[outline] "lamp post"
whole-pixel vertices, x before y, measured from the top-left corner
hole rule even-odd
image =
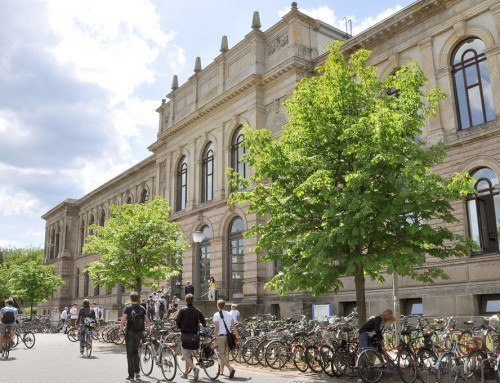
[[[195,244],[194,273],[193,279],[194,291],[194,295],[195,299],[200,299],[200,291],[201,287],[200,282],[200,266],[199,245],[202,241],[203,237],[203,233],[200,231],[195,231],[192,235]]]

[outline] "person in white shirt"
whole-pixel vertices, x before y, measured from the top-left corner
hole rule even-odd
[[[227,358],[229,351],[227,343],[227,332],[226,328],[228,329],[232,328],[237,339],[240,339],[239,334],[234,322],[230,313],[224,310],[225,304],[225,300],[218,300],[217,307],[219,311],[215,313],[213,317],[213,321],[215,326],[216,344],[220,353],[220,357],[221,361],[220,367],[221,369],[220,374],[223,375],[224,367],[226,367],[230,370],[229,378],[233,378],[235,373],[235,368],[231,367]]]
[[[96,321],[99,321],[100,315],[100,310],[96,303],[97,302],[93,302],[91,306],[95,313],[95,317]]]
[[[78,304],[76,303],[75,302],[73,306],[70,310],[70,320],[71,318],[70,326],[74,326],[75,325],[78,318],[79,311],[78,308]]]
[[[67,333],[66,329],[66,325],[68,314],[68,307],[65,307],[61,314],[60,318],[62,322],[62,324],[60,330],[61,332],[62,330],[65,334]]]
[[[229,312],[231,315],[235,324],[235,325],[239,323],[240,313],[237,309],[238,305],[236,304],[232,304],[231,307],[231,311]]]

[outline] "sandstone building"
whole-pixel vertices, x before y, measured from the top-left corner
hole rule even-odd
[[[426,122],[421,139],[430,144],[442,141],[451,147],[446,162],[434,170],[446,177],[456,172],[468,172],[475,178],[478,194],[453,204],[460,222],[452,230],[473,237],[481,249],[464,259],[434,260],[428,261],[444,268],[452,280],[424,284],[402,278],[399,282],[403,312],[433,315],[472,315],[500,310],[500,256],[498,239],[500,228],[500,53],[500,0],[419,0],[355,37],[300,12],[294,2],[290,12],[268,30],[261,31],[258,13],[254,14],[252,28],[242,41],[228,50],[227,39],[223,36],[220,53],[211,64],[202,69],[200,60],[196,61],[194,73],[185,84],[179,85],[175,76],[170,91],[157,110],[159,119],[157,140],[149,146],[151,156],[78,200],[65,200],[45,214],[46,232],[45,264],[53,264],[66,283],[42,309],[69,304],[88,296],[104,308],[118,308],[128,298],[119,286],[111,292],[95,287],[83,271],[88,263],[99,258],[99,254],[84,254],[82,248],[90,223],[105,224],[111,204],[140,203],[159,195],[169,200],[173,209],[171,219],[180,223],[192,246],[185,250],[182,275],[171,281],[176,294],[189,279],[202,293],[208,290],[208,276],[213,275],[217,281],[219,295],[254,307],[261,312],[272,312],[287,316],[310,308],[311,303],[331,303],[335,313],[344,314],[355,305],[354,278],[344,278],[344,288],[339,294],[313,298],[307,294],[297,293],[281,298],[263,286],[275,273],[275,264],[259,262],[255,252],[256,238],[243,238],[243,232],[261,218],[247,213],[244,207],[226,205],[229,192],[225,172],[228,166],[247,174],[252,170],[237,162],[242,152],[241,125],[270,129],[276,137],[287,120],[282,104],[292,93],[298,81],[305,76],[313,76],[315,67],[323,63],[326,57],[324,47],[334,39],[345,40],[344,51],[347,55],[361,48],[372,50],[370,64],[377,66],[379,77],[384,78],[411,61],[418,60],[429,79],[428,87],[436,85],[450,96],[439,105],[438,116]],[[385,285],[367,281],[368,313],[375,313],[388,306],[392,298],[392,281],[389,275]],[[202,242],[197,245],[192,240],[194,231],[203,232]]]

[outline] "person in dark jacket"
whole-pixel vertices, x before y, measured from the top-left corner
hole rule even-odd
[[[183,339],[183,335],[189,335],[198,334],[200,322],[204,328],[206,325],[206,321],[200,310],[193,306],[194,297],[191,293],[185,296],[185,301],[187,306],[180,309],[177,315],[176,322],[177,327],[181,330],[181,344],[182,356],[186,364],[186,373],[190,367],[193,371],[195,381],[197,381],[199,377],[199,369],[194,365],[192,357],[192,350],[196,348],[189,343],[185,343]],[[183,374],[182,378],[187,378],[187,374]]]
[[[88,299],[83,299],[83,306],[80,310],[78,315],[77,322],[80,327],[80,354],[83,354],[85,341],[86,325],[90,323],[91,320],[95,321],[96,318],[94,309],[90,307],[90,303]]]
[[[192,294],[194,297],[194,286],[190,283],[192,282],[188,281],[186,282],[185,291],[185,296],[189,295],[187,294]]]

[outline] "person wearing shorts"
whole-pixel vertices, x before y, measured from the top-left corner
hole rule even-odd
[[[240,339],[239,334],[234,322],[232,315],[224,309],[225,307],[225,300],[218,300],[217,304],[218,312],[214,313],[213,319],[215,327],[216,343],[221,357],[220,374],[223,375],[224,367],[226,367],[230,370],[229,378],[233,378],[236,370],[232,367],[230,365],[227,357],[230,351],[227,344],[227,332],[226,328],[228,329],[232,328],[237,339]]]
[[[181,339],[183,334],[189,335],[198,334],[200,322],[204,328],[207,325],[204,317],[200,310],[193,306],[194,296],[191,294],[187,294],[185,298],[186,306],[179,310],[176,320],[176,325],[181,331]],[[193,362],[192,353],[194,347],[189,344],[182,342],[181,347],[181,352],[186,365],[186,373],[180,377],[187,380],[187,372],[191,369],[193,370],[194,380],[197,381],[199,377],[199,368],[196,367]]]

